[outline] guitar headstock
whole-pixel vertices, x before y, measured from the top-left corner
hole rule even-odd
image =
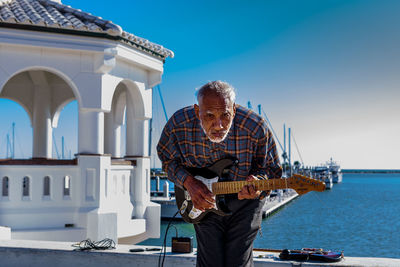
[[[306,176],[300,175],[295,173],[292,177],[288,178],[287,177],[289,187],[293,189],[300,195],[302,195],[309,192],[310,191],[314,191],[323,192],[325,189],[325,183],[319,180],[313,179]]]

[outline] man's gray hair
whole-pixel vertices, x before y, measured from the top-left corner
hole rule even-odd
[[[235,99],[236,95],[235,90],[229,83],[221,81],[211,81],[213,82],[209,82],[201,87],[196,92],[197,101],[199,102],[200,99],[206,95],[213,94],[215,94],[221,96],[225,99],[229,99],[230,103],[235,103]]]

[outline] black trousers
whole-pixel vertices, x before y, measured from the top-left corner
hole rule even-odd
[[[210,211],[199,223],[194,225],[197,241],[197,267],[237,267],[242,266],[248,267],[253,266],[253,257],[252,253],[253,247],[253,243],[256,237],[261,224],[262,215],[261,211],[264,204],[265,200],[238,200],[236,195],[230,195],[226,200],[228,208],[232,211],[232,215],[224,216],[220,216]]]

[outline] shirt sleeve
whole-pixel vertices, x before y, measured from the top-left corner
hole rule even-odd
[[[266,179],[281,178],[282,174],[282,168],[279,160],[279,156],[277,152],[275,141],[270,130],[269,130],[265,124],[264,127],[263,136],[260,137],[257,144],[255,158],[252,165],[253,166],[251,174],[256,175],[262,179]]]
[[[186,178],[190,175],[188,171],[183,167],[181,155],[177,138],[173,131],[174,127],[174,120],[172,117],[167,123],[164,128],[157,146],[157,150],[158,156],[162,163],[162,168],[167,174],[169,180],[179,187],[183,188],[183,184]]]

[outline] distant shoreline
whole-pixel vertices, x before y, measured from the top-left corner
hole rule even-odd
[[[400,173],[400,170],[398,169],[341,169],[342,173],[382,173],[389,174],[396,173]]]

